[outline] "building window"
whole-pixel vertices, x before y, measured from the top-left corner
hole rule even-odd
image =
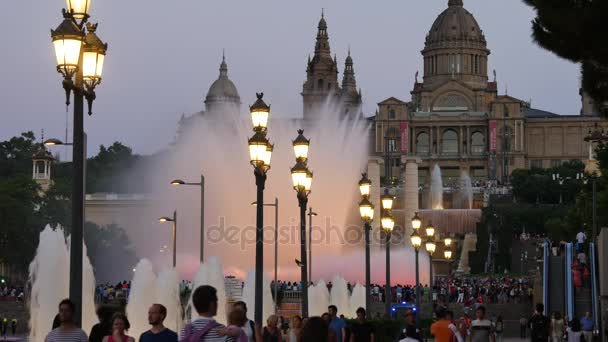
[[[389,119],[394,119],[396,118],[396,114],[395,110],[391,108],[390,110],[389,108]]]
[[[530,163],[530,168],[532,169],[536,168],[538,169],[543,169],[542,160],[531,160]]]
[[[394,167],[399,167],[401,165],[400,160],[400,158],[392,158],[391,161],[391,166]]]
[[[327,89],[330,90],[331,90],[331,83],[328,83],[327,85]]]
[[[428,155],[430,151],[430,138],[428,133],[424,132],[417,134],[416,141],[416,151],[418,155]]]
[[[323,90],[323,83],[324,83],[322,79],[319,79],[318,82],[318,88],[319,90]]]
[[[509,126],[505,126],[502,133],[503,133],[502,139],[503,143],[503,147],[502,151],[507,152],[512,150],[512,140],[514,135],[513,132],[512,128]]]
[[[442,137],[442,154],[457,154],[458,152],[458,135],[455,130],[449,129],[445,131],[444,130]]]
[[[36,165],[37,173],[40,174],[45,174],[45,163],[42,161],[38,161],[37,163],[36,161]]]
[[[551,167],[560,167],[562,164],[562,160],[551,160]]]
[[[486,149],[485,137],[484,136],[481,132],[474,132],[471,137],[471,153],[476,155],[480,155],[484,153]]]
[[[398,129],[394,127],[390,127],[386,132],[387,146],[388,144],[387,148],[389,152],[398,152],[398,141],[400,137],[400,133]]]

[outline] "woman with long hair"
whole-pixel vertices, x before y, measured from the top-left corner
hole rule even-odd
[[[111,335],[105,336],[101,342],[135,342],[134,338],[126,335],[126,333],[130,327],[130,324],[126,316],[122,313],[115,313],[111,320],[112,331]]]

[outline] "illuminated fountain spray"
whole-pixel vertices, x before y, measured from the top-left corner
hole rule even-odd
[[[30,326],[30,341],[43,341],[45,337],[50,331],[52,321],[58,311],[58,303],[69,296],[69,272],[70,264],[69,251],[62,228],[52,229],[48,224],[40,234],[36,255],[29,267],[29,280],[31,284],[31,296],[29,305],[30,315],[29,328]],[[90,331],[91,327],[97,322],[95,311],[94,298],[95,281],[91,264],[87,256],[87,248],[83,246],[83,261],[82,326],[85,331]]]

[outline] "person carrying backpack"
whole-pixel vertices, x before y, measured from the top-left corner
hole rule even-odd
[[[549,337],[550,327],[550,322],[548,318],[543,313],[544,309],[544,305],[541,303],[537,303],[533,316],[529,320],[531,336],[531,342],[547,342]]]
[[[213,317],[217,314],[218,304],[217,292],[215,287],[204,285],[197,288],[192,295],[192,301],[195,309],[199,316],[183,328],[179,336],[179,342],[230,342],[235,341],[233,337],[223,335],[225,326],[215,321]]]

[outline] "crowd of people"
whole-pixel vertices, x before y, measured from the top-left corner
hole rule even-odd
[[[327,312],[320,316],[305,318],[293,316],[288,324],[283,324],[278,316],[272,315],[267,318],[265,327],[257,325],[247,317],[247,305],[241,301],[233,303],[228,316],[228,325],[224,326],[213,319],[218,309],[217,290],[211,286],[204,285],[197,288],[192,295],[192,304],[199,316],[184,327],[178,334],[164,326],[164,321],[167,316],[167,308],[160,304],[153,304],[148,311],[148,321],[151,328],[140,335],[138,341],[143,342],[196,342],[202,341],[221,342],[314,342],[322,341],[349,342],[366,342],[373,341],[374,327],[367,321],[365,309],[360,308],[356,311],[357,321],[348,328],[343,318],[338,316],[338,307],[330,305]],[[98,311],[100,322],[93,327],[89,336],[74,323],[75,305],[70,299],[60,301],[52,330],[45,338],[45,342],[135,342],[135,337],[127,335],[131,324],[125,314],[120,312],[115,313]]]
[[[0,287],[0,300],[7,300],[18,301],[23,302],[24,298],[24,287],[22,286],[5,284],[1,286]]]
[[[531,303],[533,294],[533,285],[529,278],[525,277],[488,276],[484,277],[439,277],[435,279],[435,283],[433,287],[433,298],[442,301],[450,303],[461,303],[467,306],[471,306],[477,303],[490,303],[494,304],[517,303]]]
[[[115,284],[108,283],[102,284],[97,285],[95,289],[95,299],[96,303],[102,304],[106,304],[118,298],[123,298],[128,301],[129,296],[131,287],[131,281],[125,281],[119,282]]]

